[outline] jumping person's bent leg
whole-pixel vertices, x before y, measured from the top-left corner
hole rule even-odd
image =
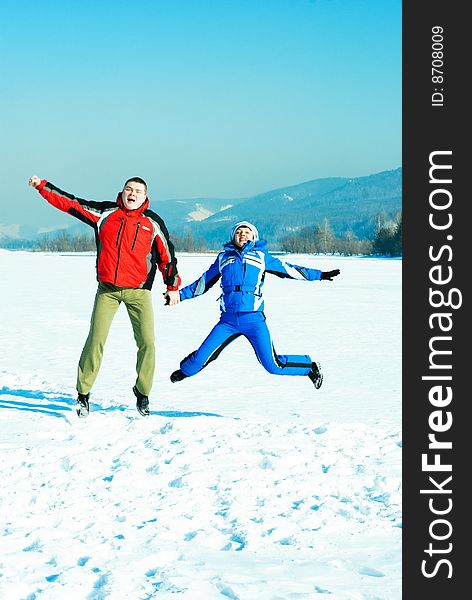
[[[216,359],[224,348],[237,338],[240,334],[233,324],[228,322],[219,321],[214,327],[210,333],[198,349],[182,360],[180,364],[181,370],[187,377],[195,375],[210,362]]]
[[[136,386],[139,392],[145,396],[149,396],[152,386],[155,367],[155,346],[154,321],[151,292],[144,289],[127,289],[123,291],[123,297],[133,329],[134,336],[138,349],[136,367],[137,375]]]
[[[95,299],[91,320],[89,333],[80,357],[78,368],[77,383],[77,391],[81,394],[85,395],[89,393],[97,377],[102,361],[104,347],[112,321],[120,304],[119,293],[112,285],[99,283]]]
[[[258,359],[262,365],[269,373],[280,375],[303,376],[307,375],[310,371],[312,366],[312,359],[307,355],[280,355],[275,352],[268,327],[266,323],[265,316],[260,312],[255,312],[241,318],[241,332],[245,335],[252,345]]]

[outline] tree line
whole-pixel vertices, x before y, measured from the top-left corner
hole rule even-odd
[[[281,239],[280,244],[283,250],[290,253],[300,253],[361,255],[402,256],[402,218],[399,212],[393,221],[387,220],[383,221],[381,215],[377,215],[375,233],[371,239],[358,239],[352,231],[348,231],[337,237],[333,231],[327,218],[323,219],[322,223],[314,226],[308,226]]]
[[[358,239],[352,231],[348,231],[340,235],[335,235],[326,217],[320,224],[304,227],[286,236],[279,240],[280,249],[288,253],[298,253],[360,255],[402,256],[402,220],[400,212],[393,220],[386,220],[377,214],[375,232],[371,239]],[[86,232],[73,234],[64,230],[54,234],[46,235],[33,241],[21,240],[4,240],[0,243],[1,247],[15,250],[22,249],[36,251],[61,252],[77,252],[94,251],[96,247],[94,235]],[[180,235],[172,232],[171,237],[177,252],[204,252],[209,250],[207,243],[201,238],[195,238],[189,230]]]
[[[83,252],[94,251],[96,248],[95,236],[91,233],[72,233],[62,229],[61,231],[45,235],[35,240],[22,240],[8,239],[0,240],[0,247],[13,250],[25,250],[47,252]],[[206,243],[203,239],[198,238],[194,238],[191,232],[187,231],[182,235],[171,233],[171,238],[177,252],[201,252],[209,250]]]

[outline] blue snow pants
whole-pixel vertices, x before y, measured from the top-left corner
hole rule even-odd
[[[309,355],[279,355],[275,352],[264,314],[260,311],[250,312],[222,313],[219,321],[215,326],[199,348],[180,362],[181,371],[187,376],[193,376],[218,357],[224,348],[241,335],[245,336],[251,344],[260,363],[270,373],[280,375],[305,376],[311,370],[312,360]]]

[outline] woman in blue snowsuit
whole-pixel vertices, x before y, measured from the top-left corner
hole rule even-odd
[[[173,372],[170,378],[173,383],[196,374],[218,357],[222,350],[241,335],[245,336],[250,342],[260,363],[270,374],[308,376],[317,390],[321,386],[323,378],[319,364],[315,362],[307,355],[278,355],[273,346],[264,313],[264,303],[262,292],[265,274],[271,273],[280,277],[303,280],[330,280],[341,272],[337,270],[326,272],[290,264],[273,256],[267,251],[265,241],[259,240],[258,231],[254,225],[246,221],[242,221],[233,226],[230,239],[209,269],[196,281],[180,290],[180,301],[203,295],[221,278],[220,319],[199,348],[181,361],[179,370]]]

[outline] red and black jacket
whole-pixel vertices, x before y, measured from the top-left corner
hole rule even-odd
[[[101,202],[81,199],[61,190],[44,179],[37,187],[38,191],[50,204],[89,225],[94,228],[97,247],[97,278],[100,282],[113,284],[120,287],[151,289],[157,268],[161,271],[163,278],[168,290],[178,290],[180,283],[174,249],[164,222],[161,217],[149,209],[148,197],[139,209],[127,210],[123,204],[119,192],[116,202],[106,201]]]

